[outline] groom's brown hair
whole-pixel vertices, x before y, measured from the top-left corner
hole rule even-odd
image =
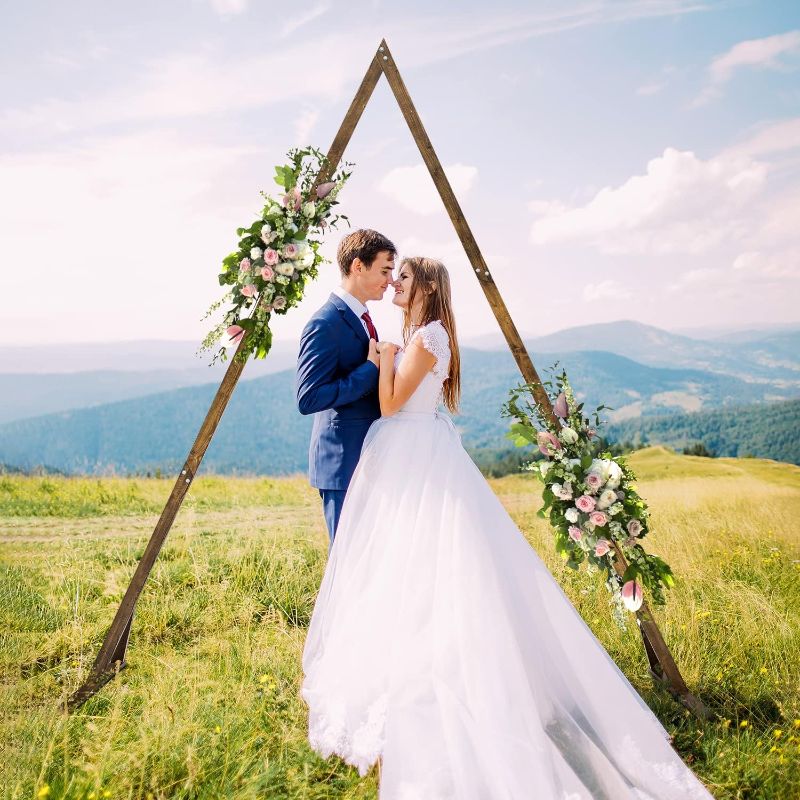
[[[384,235],[374,230],[368,229],[359,229],[349,234],[342,239],[337,249],[337,260],[342,276],[349,276],[354,258],[359,258],[369,269],[380,252],[387,251],[393,255],[398,254],[395,245]]]

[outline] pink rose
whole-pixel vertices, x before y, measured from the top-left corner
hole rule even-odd
[[[621,590],[621,594],[623,602],[627,609],[634,612],[641,607],[643,600],[642,586],[637,581],[633,580],[628,580],[623,586]]]
[[[284,207],[289,208],[294,211],[299,211],[301,204],[301,193],[299,187],[295,187],[285,194],[283,198],[283,203]]]
[[[261,271],[261,275],[264,280],[269,282],[273,280],[274,276],[274,272],[270,266],[264,266]]]
[[[595,473],[589,473],[586,477],[586,484],[593,492],[600,488],[602,484],[602,480],[600,476]]]
[[[285,296],[280,296],[275,297],[272,304],[274,309],[281,310],[285,308],[287,302]]]
[[[608,519],[605,513],[601,511],[594,511],[589,515],[590,522],[596,526],[601,527],[607,523]]]
[[[558,395],[554,405],[554,414],[562,419],[566,419],[568,415],[568,410],[567,401],[564,393],[563,392]]]
[[[293,259],[297,257],[298,251],[297,246],[292,243],[284,245],[283,252],[283,257],[289,259]]]
[[[601,539],[596,543],[595,550],[595,557],[601,557],[605,555],[609,552],[610,548],[610,543],[605,539]]]
[[[249,258],[244,258],[240,263],[239,267],[241,271],[245,271],[249,270],[251,266],[251,262]]]
[[[246,297],[254,297],[257,293],[257,287],[253,284],[247,284],[241,288],[241,294]]]
[[[326,182],[317,187],[316,192],[318,199],[322,199],[328,195],[336,185],[335,182]]]
[[[595,508],[596,502],[594,498],[588,495],[582,495],[575,502],[576,507],[581,511],[585,513],[593,512]]]
[[[632,519],[628,521],[627,526],[626,526],[629,534],[633,537],[638,537],[642,530],[642,525],[638,519]]]
[[[242,338],[244,333],[244,329],[238,325],[234,324],[227,328],[227,333],[231,338],[232,342],[238,343]]]
[[[264,260],[265,264],[269,266],[273,266],[278,263],[280,257],[278,252],[274,249],[268,247],[264,253]]]
[[[555,435],[548,431],[540,431],[537,435],[537,441],[541,452],[545,455],[550,455],[551,451],[562,449],[562,445],[561,444]]]
[[[569,537],[574,541],[579,542],[582,537],[582,533],[579,527],[573,525],[568,528]]]

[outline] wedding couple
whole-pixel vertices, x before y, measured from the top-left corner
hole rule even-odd
[[[341,241],[337,255],[342,284],[308,323],[302,335],[297,372],[297,403],[302,414],[315,413],[309,457],[311,484],[320,490],[331,547],[304,648],[302,694],[309,707],[309,740],[324,758],[336,753],[363,775],[378,761],[381,800],[681,800],[712,797],[670,746],[668,733],[604,650],[520,532],[464,450],[452,421],[438,412],[440,403],[456,412],[460,393],[460,366],[448,273],[440,262],[424,257],[403,258],[395,275],[396,246],[376,230],[356,230]],[[403,317],[403,346],[380,342],[366,303],[381,300],[390,283]]]

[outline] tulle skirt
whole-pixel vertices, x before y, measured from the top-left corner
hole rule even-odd
[[[338,529],[315,606],[304,650],[302,694],[309,707],[309,740],[322,757],[336,754],[364,774],[382,756],[380,792],[382,800],[597,800],[681,800],[711,797],[669,744],[667,732],[602,647],[504,509],[463,448],[451,420],[437,414],[401,412],[372,424],[345,500]]]

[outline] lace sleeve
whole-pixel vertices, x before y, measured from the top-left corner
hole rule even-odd
[[[436,320],[420,328],[418,332],[421,341],[426,350],[433,354],[437,360],[431,371],[436,375],[442,377],[447,375],[449,367],[450,356],[449,335],[440,321]]]

